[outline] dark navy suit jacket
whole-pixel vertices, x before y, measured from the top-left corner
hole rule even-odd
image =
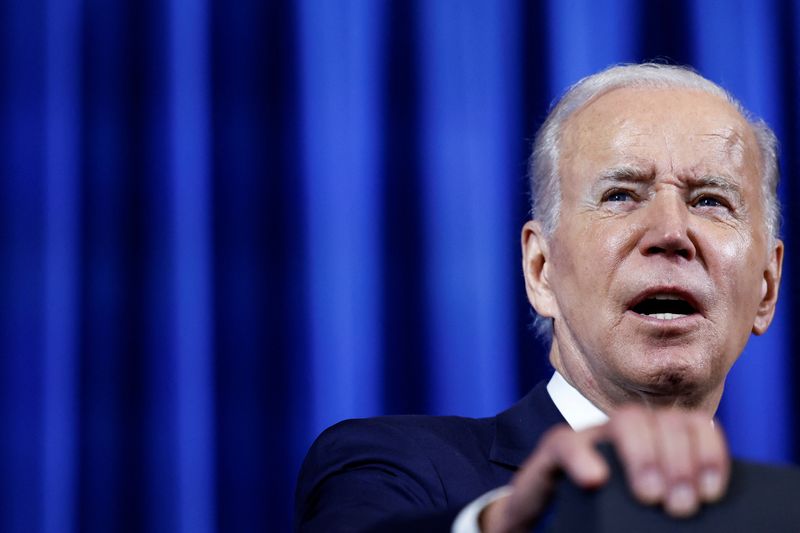
[[[535,447],[543,433],[553,425],[565,422],[546,390],[546,385],[543,381],[511,408],[494,417],[481,419],[429,416],[391,416],[344,421],[324,431],[310,449],[300,472],[296,497],[296,527],[300,532],[389,531],[393,530],[446,531],[459,511],[468,503],[489,490],[508,483],[512,475]]]

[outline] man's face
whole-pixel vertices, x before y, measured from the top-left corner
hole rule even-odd
[[[560,166],[562,199],[558,226],[544,247],[548,249],[540,277],[549,296],[534,302],[539,312],[554,317],[555,365],[578,387],[605,391],[612,403],[642,398],[655,402],[717,403],[728,371],[742,350],[751,332],[762,333],[771,321],[779,281],[782,244],[770,244],[764,222],[760,170],[763,162],[750,126],[732,106],[718,98],[698,91],[670,89],[618,89],[604,95],[569,118],[562,133]]]

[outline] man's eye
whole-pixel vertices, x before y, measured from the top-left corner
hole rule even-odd
[[[720,199],[710,196],[702,196],[695,200],[694,206],[698,207],[725,207],[725,205]]]
[[[632,196],[629,192],[623,191],[612,191],[605,196],[604,201],[613,202],[624,202],[633,200]]]

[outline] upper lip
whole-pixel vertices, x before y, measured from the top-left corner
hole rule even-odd
[[[682,287],[672,286],[654,286],[646,289],[638,293],[628,304],[628,309],[631,309],[645,300],[661,295],[672,296],[677,297],[685,301],[695,309],[699,313],[704,314],[704,307],[700,298],[693,292]]]

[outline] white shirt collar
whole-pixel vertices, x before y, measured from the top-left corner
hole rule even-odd
[[[559,411],[573,430],[579,431],[603,424],[608,421],[608,416],[586,398],[556,371],[548,383],[546,388],[551,398]]]

